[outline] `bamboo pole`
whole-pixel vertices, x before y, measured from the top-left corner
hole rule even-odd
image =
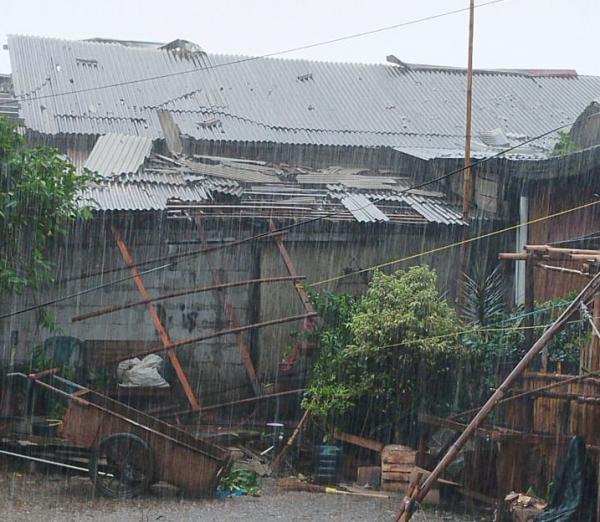
[[[590,274],[580,270],[572,269],[564,267],[549,265],[542,263],[536,263],[536,266],[550,271],[554,271],[558,272],[565,273],[587,277],[590,277]]]
[[[583,254],[595,256],[600,256],[600,250],[582,249],[571,248],[553,247],[549,245],[525,245],[525,249],[529,251],[545,253],[566,254]]]
[[[406,522],[411,519],[414,502],[420,502],[461,450],[472,435],[482,424],[491,411],[505,395],[515,381],[552,338],[578,310],[580,303],[585,302],[595,295],[600,287],[600,274],[597,274],[582,290],[563,312],[535,343],[483,406],[447,452],[420,488],[411,495],[407,495],[401,504],[397,519]]]
[[[283,276],[278,277],[255,279],[218,284],[204,287],[198,287],[170,293],[158,297],[133,301],[119,305],[110,306],[105,308],[73,317],[70,321],[76,322],[130,308],[138,306],[196,293],[201,293],[255,284],[276,283],[275,282],[305,280],[306,276]]]
[[[525,253],[499,253],[498,255],[498,259],[501,260],[508,260],[525,261],[529,258],[529,254]]]

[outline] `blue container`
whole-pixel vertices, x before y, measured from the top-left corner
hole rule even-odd
[[[338,474],[341,467],[342,455],[342,448],[334,445],[316,445],[315,466],[315,479],[318,483],[325,484],[333,484],[338,482]]]

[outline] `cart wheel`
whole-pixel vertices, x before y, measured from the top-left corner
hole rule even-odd
[[[136,435],[128,433],[118,433],[104,438],[92,451],[89,471],[91,479],[97,491],[110,498],[130,498],[138,495],[148,488],[154,480],[155,468],[155,458],[152,450],[144,440]]]

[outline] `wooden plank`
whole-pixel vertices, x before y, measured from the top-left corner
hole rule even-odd
[[[190,405],[195,411],[201,407],[193,391],[186,374],[173,348],[170,337],[166,329],[162,323],[153,305],[149,301],[146,306],[155,328],[158,333],[164,347],[167,351],[168,356]],[[115,225],[111,225],[112,231],[116,241],[119,250],[125,262],[133,276],[133,280],[140,294],[144,300],[150,300],[150,296],[145,287],[141,277],[133,259],[125,243],[119,230]]]
[[[198,287],[165,294],[148,300],[144,299],[107,307],[102,309],[72,317],[71,321],[76,322],[103,315],[126,309],[145,304],[166,300],[177,297],[198,293],[202,293],[206,292],[256,284],[274,283],[286,281],[296,281],[305,279],[305,276],[287,277],[278,277],[246,280],[242,281],[237,281],[210,286]]]
[[[381,467],[383,472],[399,472],[410,471],[415,468],[414,462],[408,462],[399,464],[393,463],[382,463]]]
[[[397,445],[386,445],[382,451],[382,463],[389,464],[408,464],[415,465],[416,461],[417,450],[405,446]]]
[[[380,452],[384,449],[385,445],[382,443],[374,440],[351,434],[339,431],[335,431],[334,436],[335,439],[345,442],[367,449],[378,452]]]
[[[404,482],[408,484],[410,481],[412,470],[408,470],[399,472],[386,472],[382,471],[382,479],[385,481]]]
[[[312,316],[305,314],[299,314],[301,315],[290,316],[262,322],[239,326],[239,327],[222,330],[201,336],[185,339],[180,341],[172,342],[170,348],[177,348],[223,336],[234,334],[245,331],[279,324],[301,320]],[[141,357],[153,353],[157,353],[163,350],[160,347],[159,349],[149,350],[133,354],[132,357]]]

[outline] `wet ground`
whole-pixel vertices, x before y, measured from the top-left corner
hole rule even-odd
[[[399,500],[342,496],[328,494],[279,491],[273,480],[263,481],[263,495],[259,497],[243,497],[224,499],[181,499],[173,488],[161,485],[155,486],[152,492],[142,497],[125,501],[94,497],[89,478],[81,476],[47,475],[21,472],[5,471],[0,473],[0,520],[4,522],[57,522],[78,521],[137,522],[181,522],[236,521],[259,522],[274,520],[297,521],[391,521]],[[472,522],[477,519],[432,511],[428,509],[413,516],[413,521],[450,522]]]

